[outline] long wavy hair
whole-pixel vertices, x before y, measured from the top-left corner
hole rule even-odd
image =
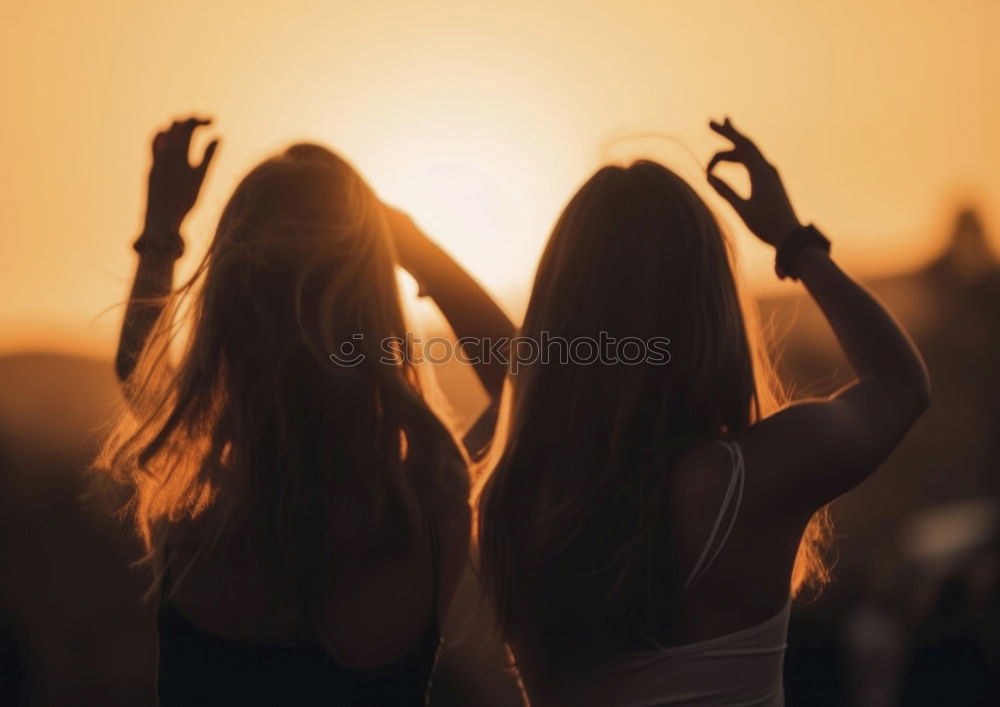
[[[147,559],[161,558],[171,527],[197,519],[197,553],[236,542],[252,558],[273,595],[296,606],[319,601],[337,577],[332,568],[364,565],[406,552],[436,507],[467,503],[469,483],[464,456],[449,430],[429,407],[406,347],[405,325],[394,272],[395,254],[381,202],[351,165],[321,146],[298,143],[253,169],[239,184],[223,212],[211,246],[194,275],[169,300],[127,386],[128,409],[121,414],[95,465],[132,490],[127,510],[148,550]],[[170,346],[182,326],[190,327],[182,357],[175,368],[168,364]],[[331,352],[346,360],[364,354],[355,365],[335,365]],[[162,563],[152,562],[159,587]],[[388,337],[395,337],[396,347],[382,347]]]
[[[588,668],[607,657],[633,648],[641,632],[669,635],[676,627],[680,583],[669,518],[664,517],[671,465],[698,441],[738,434],[787,402],[773,373],[754,315],[742,298],[733,273],[731,248],[710,208],[684,180],[658,163],[640,160],[628,167],[604,166],[574,196],[559,219],[540,260],[521,335],[537,341],[580,338],[669,337],[670,364],[605,365],[576,362],[526,365],[510,378],[494,448],[497,452],[478,491],[478,545],[481,576],[494,602],[503,639],[530,647],[533,663],[547,679]],[[827,579],[821,552],[828,528],[825,510],[814,516],[799,548],[792,590]]]

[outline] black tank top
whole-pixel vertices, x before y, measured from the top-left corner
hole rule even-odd
[[[158,690],[161,707],[228,707],[319,707],[371,707],[396,705],[407,707],[425,706],[431,677],[441,642],[438,615],[441,562],[437,535],[432,528],[431,539],[433,578],[431,623],[409,652],[389,665],[374,671],[355,672],[337,663],[309,631],[297,632],[294,637],[275,643],[249,643],[231,640],[208,632],[192,624],[166,599],[161,600],[158,617],[160,659],[159,664]],[[165,574],[163,597],[169,594],[169,576]]]

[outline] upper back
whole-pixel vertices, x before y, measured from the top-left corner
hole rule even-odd
[[[306,612],[285,608],[291,605],[268,590],[268,583],[242,551],[222,550],[200,556],[192,553],[197,544],[180,532],[169,547],[169,575],[182,579],[161,609],[161,695],[176,689],[179,681],[191,682],[191,672],[199,673],[203,683],[238,684],[268,683],[297,684],[296,690],[314,689],[317,699],[332,699],[331,694],[342,694],[333,704],[365,703],[360,694],[385,696],[385,690],[415,704],[420,702],[437,651],[440,621],[446,611],[467,558],[469,520],[468,509],[459,507],[433,520],[427,533],[414,539],[412,553],[359,567],[345,564],[337,567],[337,558],[317,558],[317,563],[332,562],[337,579],[323,602]],[[210,656],[210,665],[189,664],[190,654]],[[262,665],[271,671],[263,680]]]
[[[670,519],[670,537],[658,541],[672,544],[675,574],[682,586],[673,599],[677,604],[669,609],[677,620],[670,629],[654,625],[638,628],[626,652],[686,646],[728,635],[770,621],[787,609],[790,593],[790,580],[802,532],[808,520],[808,514],[783,516],[775,513],[774,492],[765,474],[745,464],[739,443],[705,440],[694,445],[670,470],[669,487],[657,512]],[[513,642],[524,683],[542,692],[552,676],[544,676],[537,658],[535,639],[527,632]],[[608,654],[602,662],[615,661],[621,654]],[[650,551],[668,553],[665,544]]]
[[[687,585],[680,596],[678,636],[667,637],[670,643],[687,643],[735,631],[775,615],[789,600],[792,572],[802,534],[810,514],[783,514],[776,508],[774,487],[758,465],[748,466],[742,446],[737,442],[706,441],[695,446],[675,467],[668,508],[662,509],[675,519],[672,527],[676,544],[679,573]]]

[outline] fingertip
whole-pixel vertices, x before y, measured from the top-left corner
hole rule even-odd
[[[206,147],[201,162],[198,168],[203,174],[212,162],[220,141],[218,138],[214,138]]]

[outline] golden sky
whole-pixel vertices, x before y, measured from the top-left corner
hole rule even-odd
[[[863,276],[917,267],[943,245],[953,210],[965,202],[979,205],[995,240],[1000,226],[1000,106],[1000,4],[997,0],[677,1],[557,2],[317,1],[135,2],[5,2],[1,31],[5,105],[0,132],[4,202],[0,214],[0,351],[49,345],[110,355],[134,261],[129,246],[140,224],[151,133],[173,116],[194,111],[214,116],[222,143],[199,207],[188,222],[189,266],[207,240],[220,207],[236,182],[255,162],[294,139],[325,141],[354,163],[382,196],[407,209],[519,316],[542,244],[557,213],[579,183],[604,160],[648,154],[693,180],[720,141],[706,129],[708,118],[730,115],[781,169],[800,216],[826,230],[843,265]],[[714,202],[734,229],[751,287],[773,288],[770,253],[739,228],[721,202]],[[650,131],[669,137],[607,144],[613,137]]]

